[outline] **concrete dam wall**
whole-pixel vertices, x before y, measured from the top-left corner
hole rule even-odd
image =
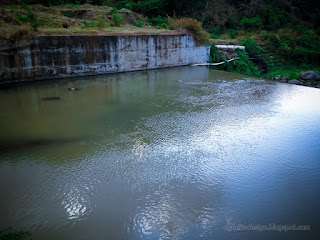
[[[195,64],[196,63],[205,63],[209,61],[210,46],[198,46],[191,35],[179,34],[181,35],[142,35],[120,36],[93,35],[51,36],[36,36],[31,40],[14,44],[10,46],[0,46],[0,84],[55,78],[111,73],[140,70]]]

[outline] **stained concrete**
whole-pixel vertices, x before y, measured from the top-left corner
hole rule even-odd
[[[10,83],[22,81],[29,81],[54,78],[111,73],[140,70],[204,63],[209,61],[210,46],[198,46],[191,35],[180,34],[176,35],[141,35],[119,36],[95,35],[78,35],[66,36],[62,35],[48,36],[36,36],[31,41],[20,42],[10,46],[0,46],[0,74],[1,78],[0,83]]]

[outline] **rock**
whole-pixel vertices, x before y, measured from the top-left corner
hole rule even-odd
[[[274,78],[274,80],[279,81],[281,80],[281,76],[280,75],[276,75]]]
[[[290,79],[290,77],[284,77],[283,80],[284,82],[288,82]]]
[[[300,74],[300,78],[303,80],[319,80],[320,78],[318,74],[314,71],[304,71],[306,72],[301,72]]]
[[[77,88],[71,87],[67,89],[70,91],[79,91],[79,89]]]
[[[296,79],[294,79],[289,81],[288,82],[288,83],[293,84],[299,85],[303,85],[304,84],[300,81]]]
[[[320,83],[315,86],[316,88],[320,88]]]

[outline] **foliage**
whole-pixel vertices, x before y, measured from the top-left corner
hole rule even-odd
[[[137,27],[142,28],[143,28],[144,24],[143,21],[139,20],[137,20],[136,25]]]
[[[287,77],[288,77],[291,79],[299,79],[300,77],[300,72],[304,71],[307,69],[312,69],[317,72],[319,73],[320,71],[320,67],[306,64],[297,65],[295,64],[293,65],[289,64],[285,64],[284,66],[278,69],[273,70],[264,75],[265,78],[272,79],[276,76],[281,76],[282,78]]]
[[[237,49],[236,52],[239,58],[237,60],[230,62],[223,58],[221,54],[217,48],[213,46],[211,49],[210,54],[210,62],[216,63],[219,62],[226,62],[222,65],[212,67],[215,68],[226,71],[238,73],[243,74],[250,76],[252,76],[259,77],[260,75],[258,68],[251,60],[250,62],[249,56],[242,50]]]
[[[85,20],[82,21],[84,27],[89,28],[90,27],[94,27],[95,25],[95,21],[93,20],[89,21]]]
[[[113,25],[118,27],[121,26],[121,25],[123,21],[123,17],[122,19],[121,15],[117,14],[113,14],[112,17],[112,21]]]
[[[102,29],[110,26],[108,22],[107,22],[105,17],[104,16],[100,16],[96,19],[95,26],[98,27],[100,29]]]
[[[243,29],[248,30],[255,30],[259,29],[262,25],[262,21],[260,17],[258,16],[256,17],[250,18],[244,17],[241,21],[240,23]]]
[[[159,15],[155,18],[151,18],[147,20],[147,21],[149,25],[163,28],[166,28],[168,23],[168,19],[164,18]]]
[[[11,227],[8,228],[0,231],[0,239],[3,240],[31,240],[31,233],[27,231],[21,231],[15,230]]]
[[[165,8],[166,10],[166,1],[164,0],[153,0],[139,1],[135,2],[133,1],[129,1],[125,0],[127,1],[117,1],[114,5],[117,9],[126,8],[135,12],[141,13],[148,17],[153,18],[159,15],[163,17],[166,13]]]
[[[224,61],[224,60],[221,53],[217,47],[213,44],[210,44],[211,48],[210,49],[210,63],[216,63]]]
[[[235,39],[238,35],[239,34],[238,30],[230,29],[228,30],[228,34],[231,39]]]
[[[253,38],[248,38],[243,40],[239,43],[244,46],[245,46],[245,50],[250,54],[263,54],[264,52],[264,50],[257,44]]]
[[[189,18],[181,18],[176,20],[175,20],[173,24],[174,25],[176,29],[181,29],[185,30],[192,35],[197,43],[202,44],[206,43],[209,39],[209,34],[203,30],[202,26],[201,26],[200,22],[195,19]]]
[[[67,17],[72,18],[72,16],[70,12],[63,12],[63,15]]]
[[[210,38],[215,39],[221,39],[221,36],[213,34],[210,34]]]
[[[295,63],[298,64],[305,63],[320,64],[320,48],[319,37],[314,33],[316,32],[303,28],[295,31],[293,30],[280,30],[276,33],[269,36],[267,40],[267,43],[270,48],[270,51],[274,52],[278,56],[286,61],[291,64]]]
[[[244,74],[246,75],[259,77],[260,75],[257,66],[255,66],[253,62],[249,60],[249,57],[244,51],[240,50],[237,49],[236,51],[239,58],[240,59],[229,64],[233,64],[233,71],[234,71],[238,73]]]
[[[20,22],[25,23],[29,23],[35,31],[38,27],[38,19],[36,15],[26,4],[22,4],[23,9],[26,11],[26,15],[24,15],[16,14],[16,16]]]
[[[111,14],[117,14],[117,9],[116,8],[112,8],[110,11]]]

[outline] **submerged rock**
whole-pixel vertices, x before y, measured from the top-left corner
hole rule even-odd
[[[303,85],[304,84],[300,81],[296,79],[294,79],[289,81],[288,82],[288,83],[293,84],[299,85]]]
[[[67,89],[70,91],[79,91],[79,89],[78,88],[74,88],[72,87]]]
[[[316,81],[320,79],[318,74],[314,71],[304,71],[306,72],[301,72],[300,74],[300,78],[303,80],[316,80]]]

